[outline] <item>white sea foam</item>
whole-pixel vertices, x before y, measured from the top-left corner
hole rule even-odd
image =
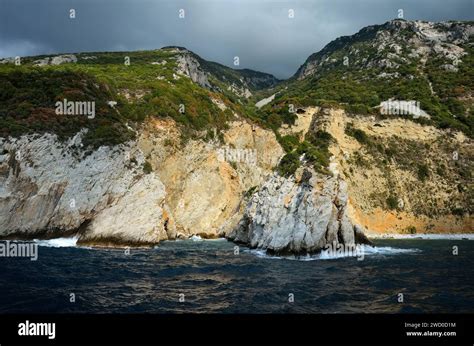
[[[474,240],[474,234],[369,234],[368,237],[372,239],[420,239],[441,240],[462,240],[460,239]]]
[[[312,255],[294,256],[293,255],[287,256],[276,256],[267,254],[265,250],[259,249],[248,249],[243,251],[249,253],[250,253],[260,258],[271,259],[277,259],[296,260],[303,261],[326,260],[331,260],[350,257],[349,258],[353,257],[357,260],[357,256],[349,256],[342,254],[335,254],[333,255],[326,251],[322,251],[321,253]],[[404,248],[382,247],[374,247],[366,245],[363,245],[363,256],[376,256],[397,255],[402,254],[417,253],[422,251],[415,248],[408,249]]]
[[[193,241],[202,241],[203,239],[198,235],[192,235],[189,239]]]
[[[39,240],[37,239],[33,240],[34,242],[40,246],[51,247],[59,248],[64,247],[76,247],[78,238],[77,236],[73,236],[75,237],[59,238],[52,239],[46,240]]]
[[[198,235],[193,235],[187,240],[196,241],[225,241],[228,239],[224,238],[215,238],[205,239]]]
[[[416,253],[421,252],[421,250],[414,248],[405,248],[383,247],[374,247],[366,245],[364,245],[364,254],[367,255],[393,255],[411,253]]]
[[[226,238],[222,237],[218,238],[214,238],[206,239],[202,239],[205,241],[209,241],[213,242],[220,241],[229,241]]]

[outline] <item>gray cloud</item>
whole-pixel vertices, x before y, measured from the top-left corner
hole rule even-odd
[[[319,50],[332,40],[342,35],[351,35],[366,25],[379,24],[396,17],[399,9],[403,9],[405,18],[435,21],[446,20],[473,20],[473,0],[290,0],[72,0],[0,0],[0,57],[91,51],[109,51],[154,49],[169,45],[183,46],[208,59],[232,66],[234,56],[240,56],[240,68],[248,68],[271,73],[281,78],[286,78],[293,74],[311,53]],[[69,19],[69,11],[73,7],[76,11],[76,19]],[[179,19],[178,12],[181,8],[185,10],[185,19]],[[295,14],[293,19],[288,18],[288,9],[293,9]]]

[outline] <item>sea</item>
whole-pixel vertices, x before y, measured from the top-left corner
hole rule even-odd
[[[374,247],[364,246],[364,257],[319,255],[295,257],[270,256],[261,250],[238,246],[224,239],[204,240],[197,237],[179,241],[166,241],[153,248],[103,249],[78,246],[76,237],[47,240],[36,240],[32,242],[37,248],[37,260],[21,257],[0,257],[0,314],[27,313],[223,313],[295,313],[299,314],[320,313],[326,314],[349,313],[474,313],[474,240],[461,237],[454,239],[422,239],[415,237],[396,239],[374,239]]]

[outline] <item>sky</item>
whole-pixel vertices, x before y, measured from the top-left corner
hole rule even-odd
[[[354,34],[364,26],[383,23],[397,17],[402,9],[404,19],[437,21],[448,20],[474,20],[474,0],[0,0],[0,57],[26,56],[46,54],[104,51],[124,51],[154,49],[171,45],[186,47],[205,59],[233,67],[234,57],[239,56],[240,68],[248,68],[273,74],[282,79],[290,77],[307,58],[311,54],[323,48],[326,44],[340,36]],[[75,18],[70,18],[70,9],[75,9]],[[184,19],[180,17],[180,9],[184,10]],[[291,19],[290,12],[295,14]]]

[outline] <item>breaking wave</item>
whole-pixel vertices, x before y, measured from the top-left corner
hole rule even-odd
[[[474,234],[371,234],[369,238],[380,239],[420,239],[441,240],[474,240]]]
[[[418,253],[422,251],[415,248],[408,249],[389,247],[374,247],[366,245],[362,245],[363,252],[359,254],[348,255],[342,254],[331,254],[327,251],[323,251],[317,254],[296,256],[292,255],[286,256],[280,256],[270,255],[266,253],[266,250],[258,249],[247,249],[242,251],[248,253],[255,255],[260,258],[271,259],[276,259],[297,260],[302,261],[325,260],[330,260],[344,258],[349,258],[353,257],[356,259],[362,255],[364,256],[373,256],[377,255],[381,256],[392,255],[406,254],[413,253]]]
[[[46,240],[40,240],[36,239],[32,241],[39,246],[52,247],[58,248],[67,247],[76,247],[78,238],[77,236],[73,236],[75,237],[59,238],[52,239]]]

